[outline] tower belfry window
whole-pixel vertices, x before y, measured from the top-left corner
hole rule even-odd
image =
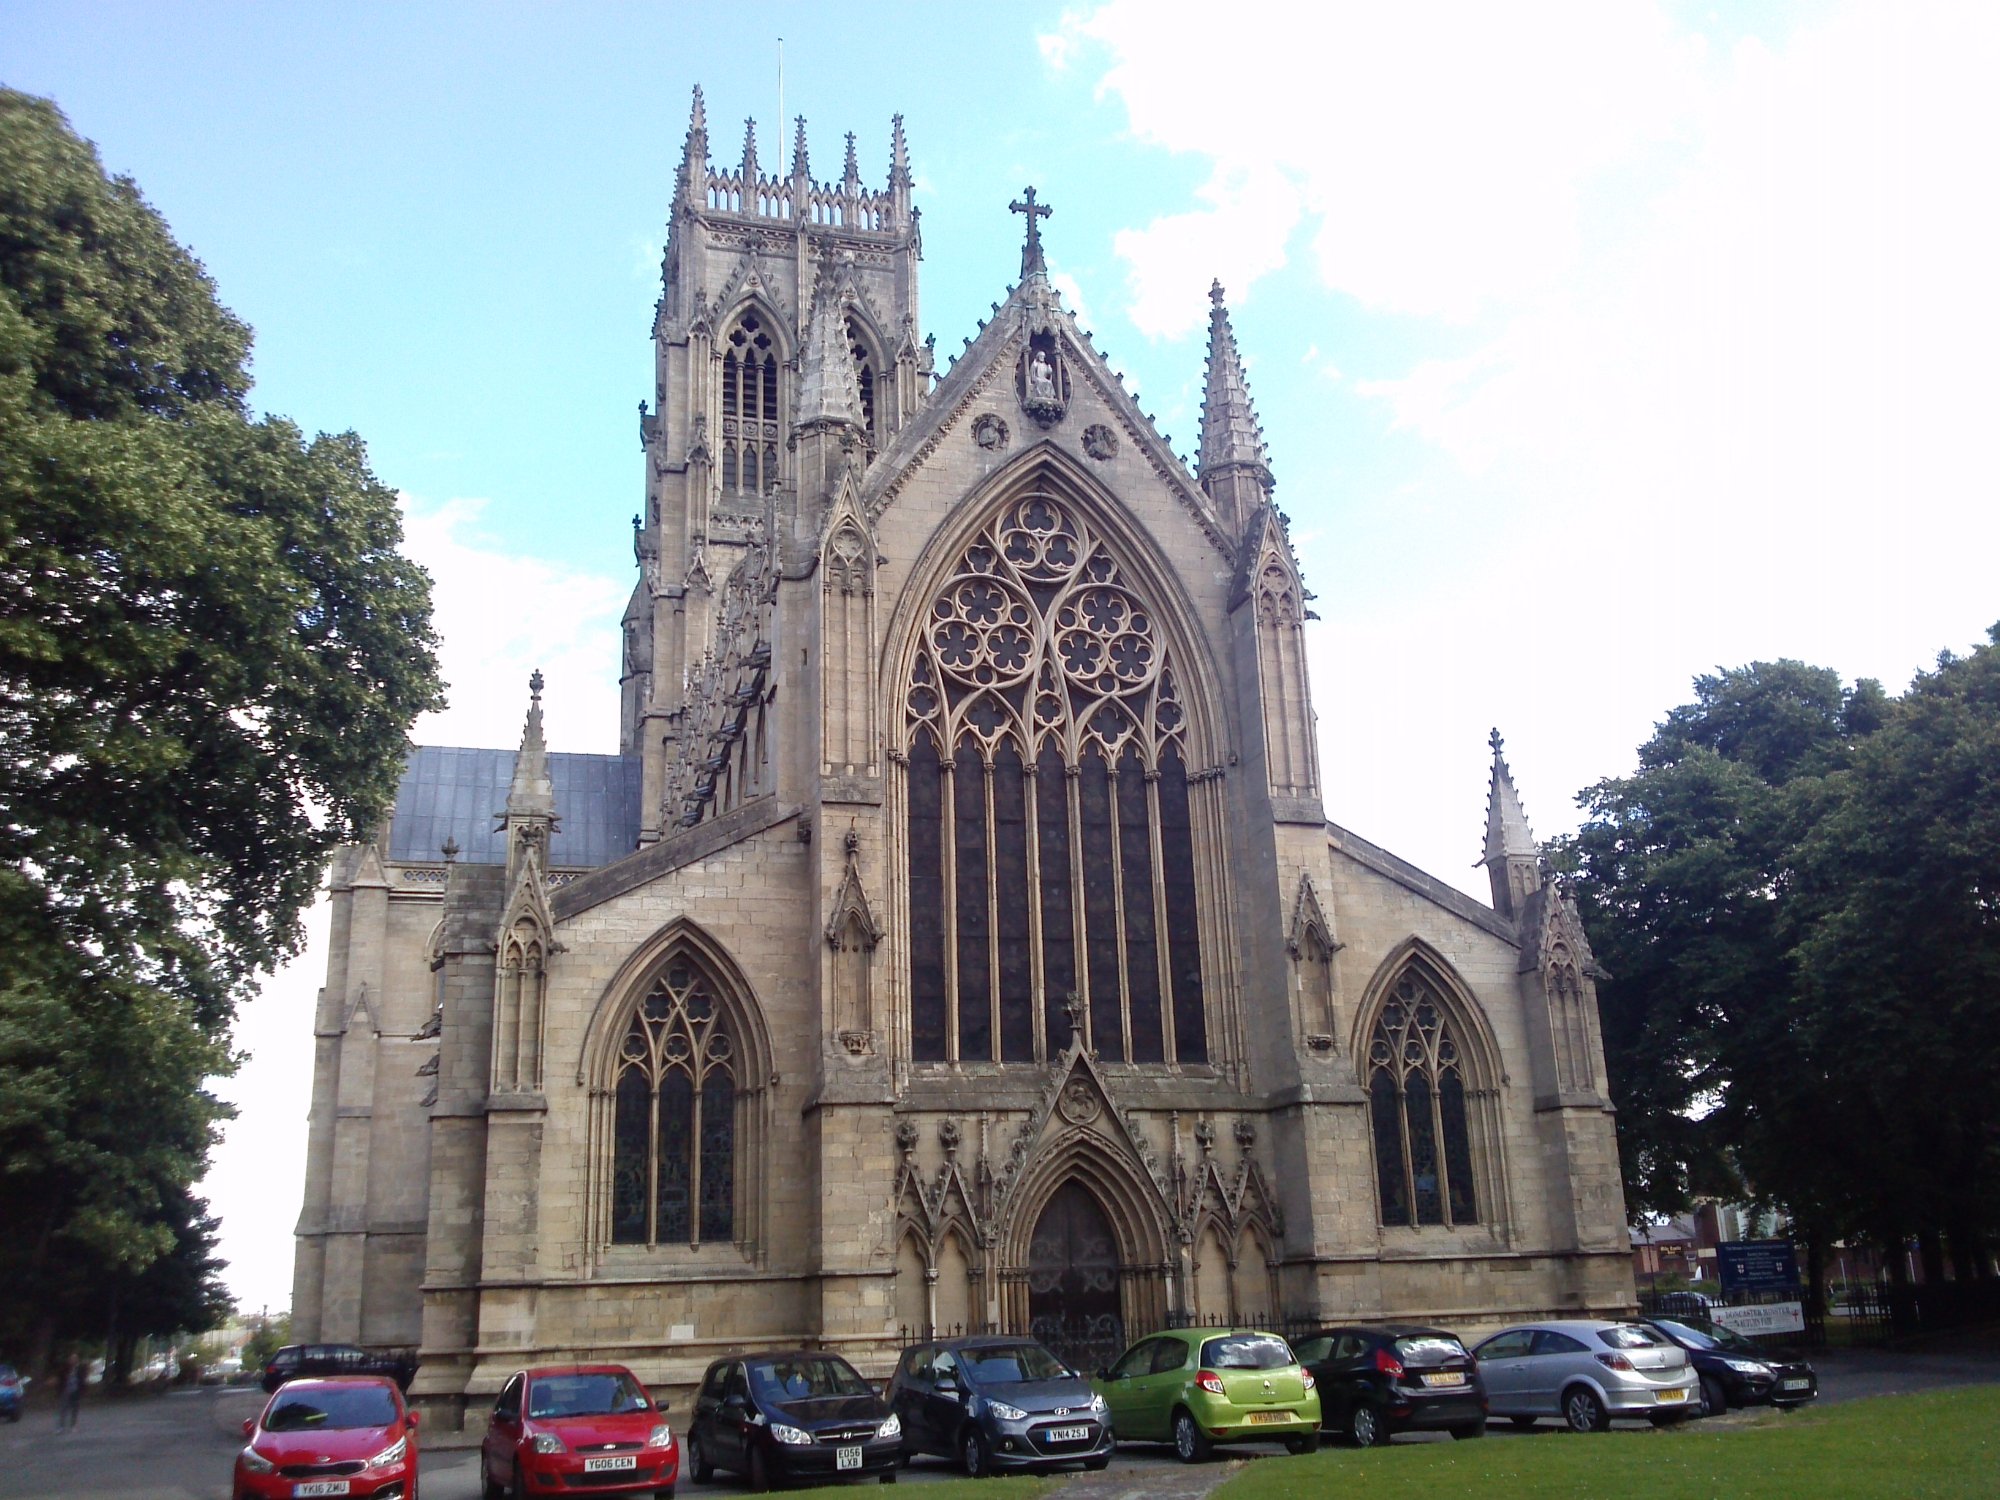
[[[745,313],[725,339],[722,374],[722,438],[719,467],[724,494],[765,495],[778,488],[780,432],[778,358],[772,339],[757,313]]]

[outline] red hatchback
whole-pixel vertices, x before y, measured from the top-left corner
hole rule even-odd
[[[350,1500],[418,1500],[417,1413],[408,1410],[394,1380],[382,1376],[296,1379],[273,1394],[259,1417],[244,1419],[243,1432],[249,1443],[237,1454],[233,1491],[234,1500],[312,1500],[316,1497],[346,1497]]]
[[[672,1500],[681,1456],[674,1436],[645,1389],[629,1371],[618,1365],[584,1365],[523,1370],[512,1377],[499,1395],[482,1448],[482,1486],[485,1500],[520,1500],[561,1490],[587,1490],[601,1495],[653,1491],[663,1500]]]

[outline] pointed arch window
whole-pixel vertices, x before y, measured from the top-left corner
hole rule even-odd
[[[1412,968],[1399,976],[1382,1006],[1370,1037],[1366,1064],[1381,1223],[1385,1226],[1452,1226],[1478,1222],[1479,1212],[1465,1063],[1454,1022],[1430,981]]]
[[[722,383],[722,439],[718,463],[723,494],[759,496],[775,491],[779,480],[780,431],[778,357],[771,333],[758,312],[745,312],[723,342]]]
[[[908,868],[912,1052],[917,1061],[1028,1062],[1057,1053],[1068,1040],[1067,1000],[1081,999],[1089,1043],[1106,1059],[1140,1063],[1200,1063],[1209,1057],[1196,877],[1198,845],[1184,710],[1173,660],[1155,612],[1077,511],[1052,494],[1035,493],[1010,505],[968,546],[927,612],[906,695]]]
[[[615,1244],[699,1244],[737,1239],[738,1046],[706,975],[689,957],[674,958],[633,1012],[618,1050],[612,1092],[611,1240]]]
[[[850,314],[844,321],[850,357],[853,361],[870,455],[883,446],[883,434],[878,422],[877,393],[878,370],[870,346],[855,318]]]

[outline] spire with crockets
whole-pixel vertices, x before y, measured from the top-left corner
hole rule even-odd
[[[1274,482],[1266,456],[1262,432],[1249,390],[1219,280],[1211,285],[1210,333],[1198,466],[1200,481],[1226,523],[1238,528],[1269,498]]]
[[[1495,910],[1503,917],[1518,918],[1529,896],[1540,884],[1538,849],[1503,752],[1504,743],[1497,727],[1489,735],[1492,763],[1483,863],[1489,872]]]

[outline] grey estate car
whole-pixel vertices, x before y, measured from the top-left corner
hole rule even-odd
[[[1487,1392],[1491,1417],[1505,1417],[1524,1429],[1543,1417],[1559,1417],[1577,1432],[1604,1432],[1614,1417],[1643,1418],[1659,1426],[1699,1414],[1698,1377],[1685,1351],[1657,1330],[1634,1322],[1599,1320],[1559,1320],[1510,1328],[1483,1341],[1473,1351]]]

